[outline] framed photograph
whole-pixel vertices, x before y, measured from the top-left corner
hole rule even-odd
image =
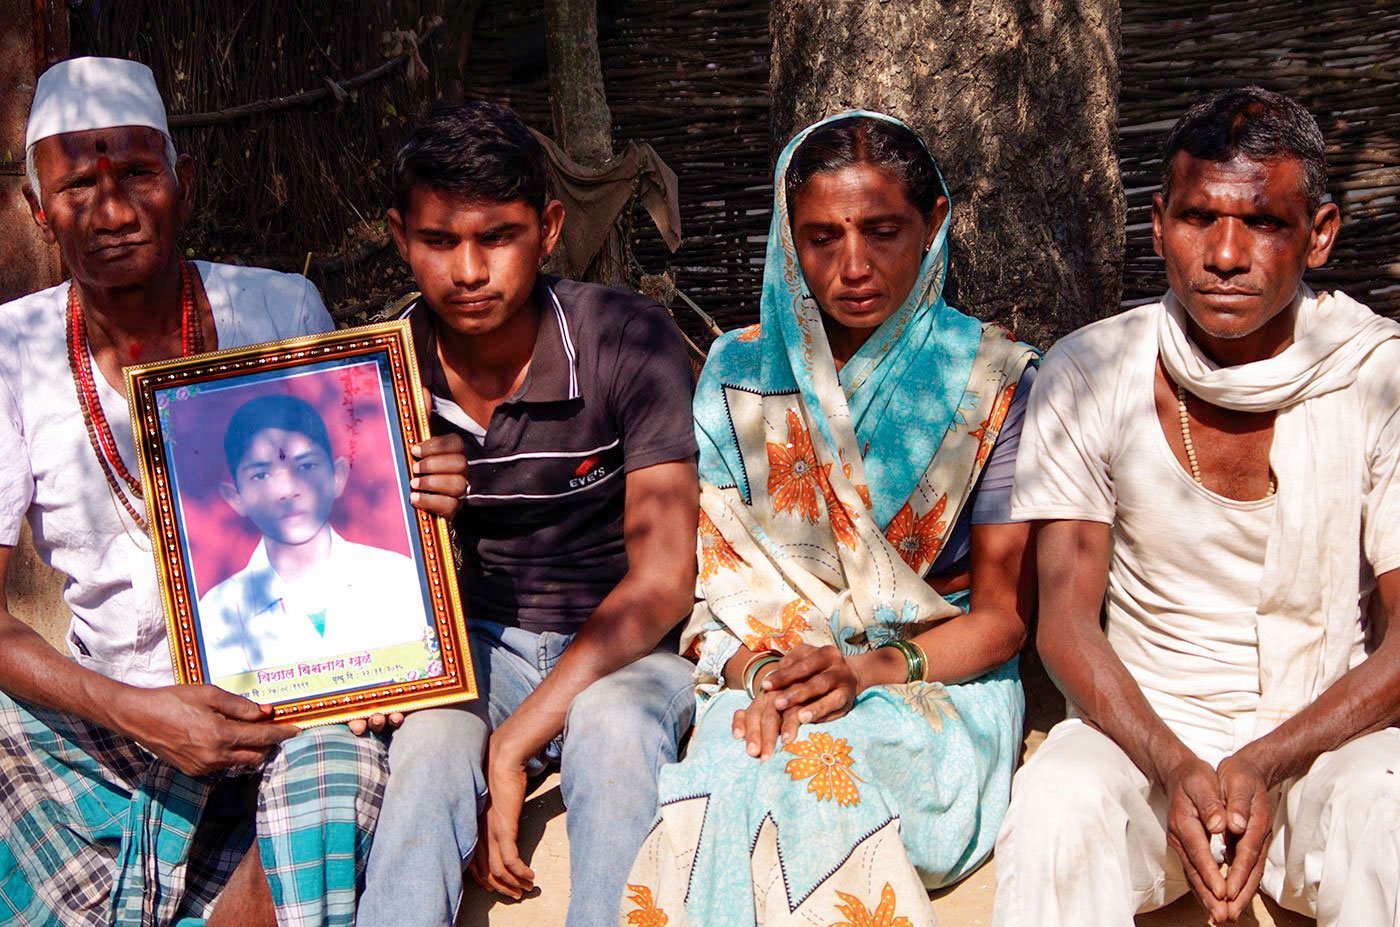
[[[410,506],[410,447],[429,435],[408,323],[391,322],[125,369],[150,527],[177,681],[211,684],[273,707],[275,718],[309,726],[466,700],[477,696],[446,521]]]

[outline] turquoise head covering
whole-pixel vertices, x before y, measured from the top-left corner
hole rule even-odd
[[[830,460],[838,457],[838,430],[851,429],[862,455],[876,521],[883,529],[901,508],[929,466],[949,427],[956,423],[982,335],[982,324],[948,305],[942,297],[948,270],[949,211],[921,264],[919,275],[902,305],[880,325],[837,374],[818,307],[810,295],[794,248],[785,181],[792,155],[813,131],[839,120],[862,116],[909,128],[891,116],[854,109],[834,115],[803,129],[784,147],[775,168],[773,213],[768,238],[758,328],[728,333],[716,341],[697,388],[695,413],[702,479],[720,488],[736,486],[748,502],[752,499],[725,397],[725,387],[761,394],[800,393],[809,423],[825,442]],[[948,190],[938,174],[945,198]]]

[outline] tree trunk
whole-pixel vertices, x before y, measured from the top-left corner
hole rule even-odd
[[[599,168],[614,156],[611,138],[612,123],[604,86],[597,34],[597,0],[546,0],[548,56],[551,110],[555,141],[580,165]],[[615,225],[599,253],[581,276],[590,281],[612,285],[623,285],[626,273],[621,236]]]
[[[568,154],[581,164],[598,167],[613,157],[611,138],[611,114],[607,104],[598,45],[596,0],[547,0],[547,23],[551,109],[555,138]]]
[[[926,137],[944,172],[954,203],[951,303],[982,318],[1008,325],[1021,337],[1044,346],[1065,332],[1118,310],[1123,251],[1124,201],[1117,160],[1119,3],[1106,0],[773,0],[771,11],[772,56],[770,76],[773,139],[778,148],[800,128],[828,114],[855,107],[882,111],[906,120]]]

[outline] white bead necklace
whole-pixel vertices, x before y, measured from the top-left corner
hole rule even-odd
[[[1203,486],[1203,481],[1190,431],[1189,416],[1186,401],[1186,391],[1179,383],[1176,387],[1177,402],[1181,432],[1189,466],[1194,481]],[[1268,495],[1273,496],[1277,490],[1276,480],[1270,471]]]

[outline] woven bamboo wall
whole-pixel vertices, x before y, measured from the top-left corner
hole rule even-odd
[[[1328,267],[1310,277],[1319,286],[1338,286],[1394,315],[1400,309],[1400,0],[1229,0],[1212,3],[1165,0],[1124,0],[1120,155],[1129,208],[1124,297],[1129,302],[1157,296],[1164,284],[1159,260],[1152,256],[1148,207],[1159,178],[1158,152],[1171,122],[1203,91],[1253,81],[1296,96],[1317,115],[1328,140],[1332,171],[1329,189],[1344,211],[1343,235]],[[600,0],[600,44],[616,139],[649,141],[679,176],[684,247],[669,255],[640,212],[632,235],[634,255],[647,273],[671,269],[680,288],[728,328],[753,319],[771,196],[768,95],[768,4],[762,0]],[[297,269],[313,251],[312,275],[347,322],[363,318],[408,283],[382,236],[388,154],[414,114],[425,108],[450,66],[443,29],[423,51],[435,79],[412,85],[395,74],[366,86],[350,98],[176,130],[180,147],[201,156],[200,209],[190,236],[196,252]],[[432,13],[456,9],[456,0],[400,0],[351,15],[306,4],[246,8],[202,2],[172,7],[149,0],[100,5],[88,0],[74,5],[74,52],[130,54],[153,65],[176,113],[202,113],[324,86],[327,75],[342,80],[386,61],[378,39],[385,30],[422,27]],[[550,132],[543,0],[483,0],[463,81],[466,93],[509,103],[539,129]],[[700,322],[678,309],[680,321],[697,341],[707,340]]]
[[[1124,0],[1120,104],[1120,159],[1128,205],[1124,300],[1139,301],[1160,295],[1165,285],[1160,259],[1152,255],[1150,201],[1160,184],[1160,149],[1173,122],[1198,95],[1214,89],[1256,83],[1299,99],[1316,117],[1328,143],[1329,192],[1341,209],[1344,224],[1329,265],[1308,275],[1314,285],[1341,288],[1379,311],[1400,316],[1400,91],[1400,2],[1393,0],[1237,0],[1230,2],[1181,2],[1177,0]]]
[[[1152,252],[1149,207],[1160,178],[1160,150],[1170,127],[1192,100],[1209,90],[1253,82],[1296,97],[1316,115],[1328,141],[1331,194],[1343,209],[1343,232],[1329,265],[1308,278],[1319,286],[1340,287],[1389,314],[1400,315],[1400,2],[1396,0],[1181,3],[1171,0],[1124,0],[1119,153],[1128,200],[1124,301],[1129,304],[1159,295],[1165,284],[1160,261]],[[600,32],[607,90],[618,137],[650,140],[680,177],[686,246],[672,258],[639,223],[638,256],[649,271],[673,264],[679,285],[727,327],[750,321],[756,311],[761,252],[771,199],[766,92],[767,4],[757,0],[722,3],[622,3],[610,16],[606,2]],[[548,127],[547,73],[544,59],[543,14],[539,0],[488,6],[478,27],[468,89],[516,106],[538,125]]]
[[[441,8],[441,0],[405,0],[356,6],[353,16],[340,4],[188,2],[83,0],[69,3],[73,54],[102,54],[136,58],[152,67],[166,101],[177,149],[196,158],[196,209],[184,238],[194,255],[301,271],[310,252],[315,254],[311,275],[334,305],[374,287],[378,272],[362,258],[383,250],[382,214],[389,201],[386,165],[413,112],[435,91],[431,79],[406,80],[407,65],[390,61],[404,47],[398,33],[422,28]],[[349,90],[332,91],[330,81],[349,82]],[[382,68],[384,73],[358,83],[356,78]],[[248,114],[250,103],[266,110]]]
[[[730,0],[604,3],[600,10],[600,49],[616,141],[649,141],[678,176],[684,243],[678,254],[670,254],[639,211],[633,249],[641,267],[652,274],[671,268],[680,288],[728,328],[755,313],[761,276],[761,247],[754,238],[765,235],[771,203],[768,144],[768,58],[767,3],[750,0]],[[466,80],[467,93],[511,105],[536,127],[550,133],[543,7],[539,0],[487,4],[476,25]],[[693,338],[708,341],[698,321],[678,307],[677,316]]]

